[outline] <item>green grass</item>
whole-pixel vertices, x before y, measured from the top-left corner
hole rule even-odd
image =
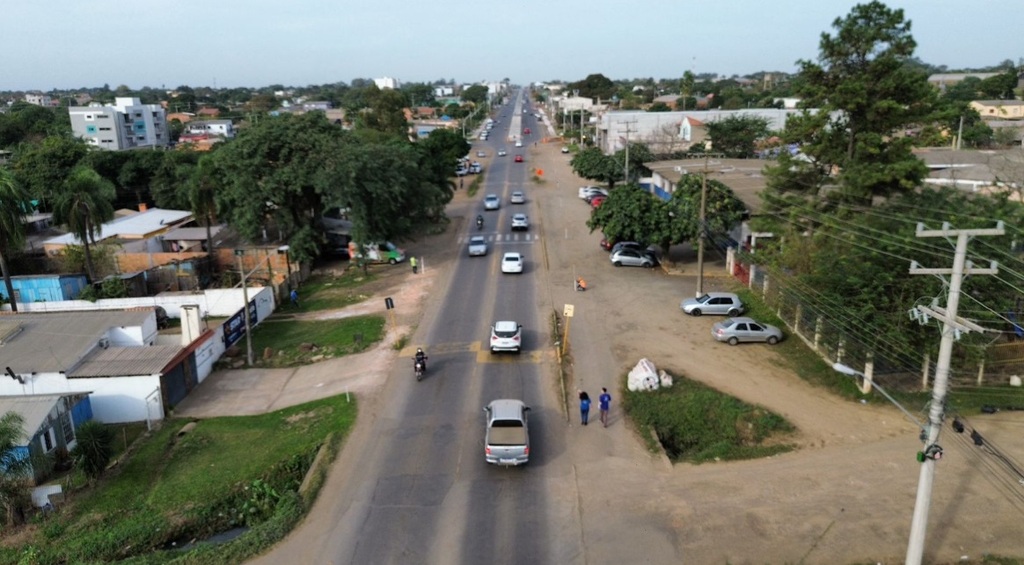
[[[361,269],[347,269],[341,276],[315,276],[308,279],[298,288],[299,296],[299,307],[297,308],[289,301],[282,304],[279,311],[286,313],[309,312],[343,308],[366,300],[369,296],[360,292],[359,287],[374,280],[376,276],[372,273],[364,274]]]
[[[751,405],[692,380],[676,376],[672,387],[649,392],[624,392],[624,406],[631,419],[644,431],[652,429],[656,437],[645,434],[652,447],[658,441],[672,461],[698,463],[716,460],[733,460],[765,457],[791,450],[792,446],[784,443],[785,437],[795,428],[780,416],[758,406]]]
[[[384,334],[385,318],[381,316],[371,315],[332,320],[312,321],[288,320],[267,320],[253,331],[252,339],[257,366],[280,367],[293,366],[309,363],[313,357],[322,355],[328,358],[361,352],[367,349],[382,338]],[[301,350],[299,346],[303,344],[315,344],[315,348],[308,351]],[[271,359],[263,359],[264,352],[268,347],[273,351]]]
[[[474,197],[479,190],[483,183],[486,175],[486,171],[476,175],[474,179],[470,184],[467,190],[467,196]]]
[[[213,418],[199,421],[195,429],[179,438],[175,436],[188,420],[171,419],[140,446],[119,468],[108,472],[96,487],[70,495],[71,503],[56,514],[40,520],[38,529],[19,546],[0,549],[0,563],[18,563],[27,553],[35,556],[31,563],[89,563],[110,562],[132,557],[136,563],[164,563],[177,554],[152,553],[172,541],[202,538],[240,524],[253,528],[238,541],[250,538],[246,543],[226,544],[224,551],[235,552],[229,560],[218,560],[219,548],[207,548],[200,552],[208,557],[190,562],[239,562],[282,538],[306,508],[294,494],[318,450],[324,443],[338,444],[355,422],[356,406],[341,395],[258,416]],[[285,519],[288,527],[273,527],[273,535],[267,538],[266,525],[278,524]]]

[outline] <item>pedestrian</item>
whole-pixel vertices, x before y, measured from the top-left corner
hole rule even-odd
[[[297,290],[298,289],[292,289],[289,296],[290,296],[291,303],[297,308],[299,307],[299,296]]]
[[[591,401],[589,396],[587,392],[583,391],[579,391],[580,408],[581,418],[581,424],[585,426],[588,424],[589,412]]]
[[[611,397],[606,388],[602,387],[602,393],[599,397],[599,403],[600,419],[604,427],[607,427],[608,423],[608,414],[610,407]]]
[[[412,269],[413,273],[416,274],[418,273],[418,266],[417,259],[413,256],[414,257],[410,257],[410,262]]]
[[[459,180],[459,187],[462,188],[464,187],[464,180],[465,179],[461,178]]]

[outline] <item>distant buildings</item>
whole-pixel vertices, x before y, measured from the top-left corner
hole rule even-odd
[[[391,89],[395,90],[399,89],[401,84],[399,80],[389,77],[379,78],[373,79],[376,86],[380,89]]]
[[[42,94],[29,93],[24,96],[25,101],[30,104],[45,107],[52,107],[54,104],[50,96]]]
[[[153,104],[142,104],[139,98],[125,98],[117,97],[113,106],[92,105],[83,107],[70,107],[69,111],[73,133],[91,145],[108,150],[124,150],[145,147],[165,147],[169,145],[169,137],[164,107]]]

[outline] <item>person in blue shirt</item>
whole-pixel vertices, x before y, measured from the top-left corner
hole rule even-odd
[[[602,393],[599,397],[599,401],[600,419],[604,427],[607,427],[608,423],[608,414],[610,407],[611,397],[606,388],[602,388]]]
[[[590,398],[587,392],[583,391],[579,391],[580,408],[581,416],[581,424],[585,426],[588,424],[589,411],[591,402]]]

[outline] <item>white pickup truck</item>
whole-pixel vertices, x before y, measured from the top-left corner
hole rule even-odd
[[[530,408],[521,401],[512,399],[499,399],[491,402],[484,410],[486,414],[485,456],[487,463],[512,466],[527,464],[530,455],[527,415]]]

